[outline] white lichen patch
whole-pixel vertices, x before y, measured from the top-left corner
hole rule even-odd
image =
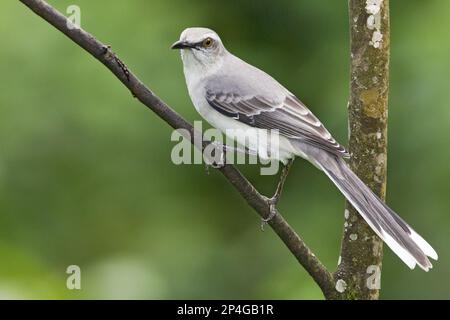
[[[335,289],[340,293],[346,292],[345,291],[347,287],[347,285],[345,281],[341,279],[340,279],[336,282]]]
[[[380,48],[383,36],[381,32],[377,30],[373,33],[372,39],[369,43],[375,48]]]
[[[381,10],[381,6],[382,0],[367,0],[366,3],[366,12],[372,15],[374,15],[378,14]]]
[[[358,239],[358,235],[356,234],[350,234],[349,237],[351,241],[356,241]]]
[[[349,210],[347,209],[345,209],[344,214],[345,219],[347,220],[349,217]]]
[[[375,168],[375,172],[378,177],[380,175],[382,170],[382,166],[376,166]]]
[[[384,244],[380,241],[373,241],[372,252],[374,257],[380,256],[380,255],[382,251],[382,244]]]
[[[365,6],[366,11],[369,16],[368,16],[366,24],[368,29],[373,31],[372,37],[369,43],[371,45],[375,48],[380,48],[382,42],[383,36],[381,32],[381,11],[383,0],[366,0],[366,8]]]
[[[386,161],[386,155],[382,153],[381,152],[378,156],[377,154],[376,160],[377,166],[381,166],[379,167],[384,168]]]

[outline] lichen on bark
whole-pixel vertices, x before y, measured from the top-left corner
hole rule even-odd
[[[349,163],[352,169],[372,190],[384,200],[386,189],[387,133],[387,111],[389,79],[389,0],[349,0],[350,42],[351,57],[350,88],[350,94],[348,107],[349,119],[349,149],[351,156]],[[381,269],[383,245],[381,241],[352,206],[347,202],[345,214],[345,225],[342,238],[340,263],[334,275],[335,281],[342,280],[347,284],[345,292],[336,292],[336,299],[379,299],[379,281],[371,281],[376,277],[380,276]],[[380,26],[376,30],[372,27],[374,11],[378,16]],[[378,45],[373,44],[374,32],[381,32],[377,35]],[[373,7],[379,4],[379,8]]]

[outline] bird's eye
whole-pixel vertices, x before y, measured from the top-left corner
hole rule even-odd
[[[213,40],[212,39],[208,37],[209,38],[206,38],[203,42],[203,47],[208,48],[212,46],[213,42]]]

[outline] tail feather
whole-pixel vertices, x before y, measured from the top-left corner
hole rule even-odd
[[[434,249],[399,216],[392,210],[376,195],[368,188],[348,166],[343,159],[318,148],[311,148],[307,153],[311,162],[324,171],[333,182],[379,237],[398,255],[400,259],[412,269],[418,264],[423,270],[427,271],[433,267],[428,257],[437,260],[438,256]]]

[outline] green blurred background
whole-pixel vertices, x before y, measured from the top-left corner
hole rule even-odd
[[[104,67],[17,1],[2,1],[0,15],[0,200],[0,298],[199,298],[310,299],[323,298],[318,288],[270,229],[261,232],[258,217],[218,172],[206,174],[203,165],[173,165],[170,160],[172,130],[137,101]],[[55,0],[49,2],[63,13],[71,3],[81,6],[81,26],[111,47],[154,92],[190,121],[199,119],[187,94],[179,54],[168,49],[185,27],[208,26],[219,32],[229,50],[271,74],[300,97],[322,120],[339,141],[346,143],[349,60],[347,2],[331,0],[276,1],[157,1]],[[434,246],[441,257],[431,272],[411,271],[386,247],[382,277],[382,299],[450,298],[450,249],[449,245],[450,209],[450,111],[448,95],[450,87],[450,1],[444,0],[391,1],[392,50],[389,125],[388,203]],[[344,200],[324,175],[305,161],[297,160],[294,166],[280,204],[281,212],[327,266],[334,271],[338,259],[343,220]],[[241,168],[264,194],[272,194],[276,177],[259,176],[257,168]],[[66,267],[73,264],[80,265],[82,274],[82,291],[66,289]]]

